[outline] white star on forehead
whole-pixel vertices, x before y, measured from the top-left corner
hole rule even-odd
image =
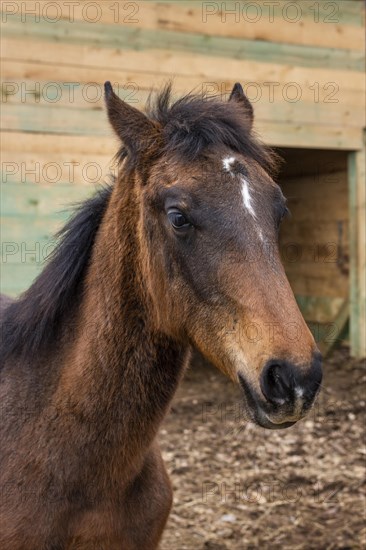
[[[236,161],[235,157],[228,157],[224,158],[222,162],[223,162],[223,166],[225,170],[226,171],[232,174],[231,169],[232,164]]]

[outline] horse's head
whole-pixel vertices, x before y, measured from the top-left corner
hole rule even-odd
[[[249,413],[254,421],[265,428],[284,428],[299,420],[311,407],[321,382],[320,356],[312,336],[300,313],[280,260],[278,245],[279,225],[286,212],[286,202],[281,190],[271,177],[274,161],[274,155],[252,136],[253,110],[241,87],[236,84],[228,102],[189,95],[170,106],[168,88],[159,97],[148,117],[120,100],[113,92],[110,85],[106,85],[107,108],[112,125],[123,142],[127,165],[133,174],[139,212],[138,233],[141,245],[141,264],[146,291],[152,305],[152,315],[157,328],[170,336],[195,345],[206,358],[242,386]]]

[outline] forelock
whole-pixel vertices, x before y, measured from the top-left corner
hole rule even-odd
[[[147,115],[161,125],[163,136],[164,152],[180,156],[183,160],[194,161],[208,148],[213,149],[226,147],[232,151],[253,159],[261,165],[268,173],[272,174],[277,171],[278,157],[274,152],[258,140],[251,129],[251,123],[245,110],[241,104],[235,101],[224,101],[219,97],[209,97],[202,95],[190,93],[174,101],[172,97],[171,84],[167,84],[161,92],[150,96],[147,107]]]

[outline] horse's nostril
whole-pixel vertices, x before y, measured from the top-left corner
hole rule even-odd
[[[261,389],[264,396],[271,403],[279,405],[284,403],[293,399],[293,377],[291,374],[291,370],[288,365],[275,362],[269,362],[263,370],[261,377]]]

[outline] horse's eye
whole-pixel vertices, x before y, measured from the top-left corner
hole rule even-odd
[[[174,228],[175,229],[179,230],[183,230],[189,228],[191,225],[184,214],[182,214],[179,210],[175,209],[170,209],[168,212],[168,218],[171,224]]]

